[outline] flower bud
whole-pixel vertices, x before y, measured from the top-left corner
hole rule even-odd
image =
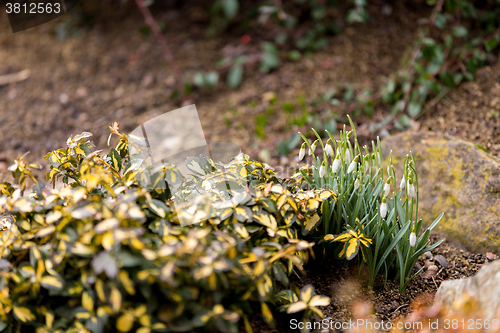
[[[320,179],[321,178],[323,178],[326,173],[326,171],[325,162],[323,162],[320,167],[319,172]]]
[[[341,162],[338,153],[332,164],[332,167],[331,168],[333,173],[337,173],[336,172],[340,166],[341,164]]]
[[[416,236],[415,232],[412,231],[410,235],[409,242],[410,242],[410,246],[413,247],[415,246],[416,242]]]
[[[313,155],[315,150],[318,143],[318,139],[316,140],[315,140],[311,146],[310,150],[309,151],[309,155]]]
[[[403,176],[400,183],[400,190],[404,190],[406,182],[404,174]]]
[[[345,151],[345,158],[347,162],[350,162],[351,161],[350,150],[347,148]]]
[[[331,141],[329,140],[328,139],[327,145],[325,147],[325,152],[327,156],[333,156],[333,149],[329,142]]]
[[[355,183],[354,184],[354,188],[355,190],[359,189],[360,185],[360,183],[359,179],[356,179]]]
[[[391,179],[390,176],[384,185],[383,190],[383,196],[386,197],[389,195],[390,190],[391,186],[390,188],[390,181]]]
[[[387,206],[386,199],[387,198],[383,197],[382,202],[380,206],[380,214],[383,219],[387,216]]]
[[[413,180],[410,178],[408,182],[408,195],[413,198],[416,198],[416,194],[415,187],[413,184]]]
[[[300,161],[304,158],[305,154],[305,143],[303,143],[299,152],[299,161]]]
[[[355,157],[355,158],[350,164],[348,168],[348,171],[347,171],[349,174],[353,172],[355,169],[357,164],[357,160],[359,156],[359,155]],[[346,153],[348,151],[347,149]]]

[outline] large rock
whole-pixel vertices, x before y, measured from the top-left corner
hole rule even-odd
[[[419,195],[419,215],[428,226],[441,212],[446,213],[435,230],[440,231],[448,237],[463,244],[466,248],[472,251],[487,251],[499,253],[500,249],[500,161],[477,147],[473,144],[459,139],[445,137],[429,132],[405,132],[396,135],[387,137],[382,142],[384,154],[388,155],[390,150],[393,150],[393,159],[398,177],[402,177],[402,163],[407,153],[412,151],[416,159],[420,190]]]
[[[475,276],[463,279],[444,281],[440,286],[435,297],[435,302],[441,302],[453,311],[462,311],[466,310],[463,305],[466,304],[474,304],[474,310],[482,314],[481,318],[484,320],[500,319],[500,259],[487,264],[483,265],[479,271]]]

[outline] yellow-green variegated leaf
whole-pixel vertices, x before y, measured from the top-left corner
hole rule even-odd
[[[233,226],[235,231],[239,234],[241,238],[246,239],[249,237],[249,234],[246,228],[242,225],[238,223],[234,223],[234,225]]]
[[[300,290],[299,299],[304,302],[309,303],[309,302],[312,298],[314,294],[314,287],[311,285],[306,285]]]
[[[296,313],[305,310],[307,307],[307,303],[306,303],[303,301],[298,301],[298,302],[291,304],[287,309],[287,313],[291,314],[292,313]]]
[[[330,298],[325,296],[316,295],[312,297],[308,304],[310,306],[326,306],[330,304]]]
[[[307,217],[303,224],[302,233],[304,235],[306,235],[320,224],[321,220],[320,216],[317,214],[312,215],[314,216],[308,217]]]
[[[114,217],[111,217],[100,222],[95,226],[94,231],[98,234],[111,230],[119,226],[120,224],[120,220]]]
[[[54,225],[50,225],[50,226],[40,229],[35,235],[35,237],[40,238],[46,237],[47,236],[51,234],[56,231],[56,226]]]
[[[291,226],[296,221],[297,217],[296,213],[292,211],[287,211],[285,214],[284,218],[284,222],[285,222],[287,226]]]
[[[353,238],[346,242],[344,247],[345,251],[345,255],[347,260],[351,260],[352,259],[357,255],[359,248],[359,240],[355,238]]]
[[[369,247],[369,245],[373,243],[372,239],[363,237],[360,237],[359,240],[365,247]]]
[[[270,325],[273,329],[274,327],[274,319],[271,311],[265,302],[261,302],[261,311],[264,318],[268,325]]]
[[[220,219],[223,221],[229,218],[233,213],[233,208],[229,208],[222,211],[222,213],[220,215]]]
[[[14,306],[13,309],[14,315],[22,322],[26,322],[34,320],[36,318],[34,314],[32,313],[30,309],[26,308],[27,307]]]
[[[40,283],[44,288],[49,289],[61,290],[64,286],[62,281],[55,277],[54,276],[46,275],[41,278]]]
[[[347,232],[345,232],[341,234],[334,238],[333,237],[333,242],[346,242],[352,238],[353,238],[351,234]],[[325,237],[326,239],[326,236]]]
[[[315,211],[318,209],[321,202],[321,201],[317,200],[319,199],[314,198],[310,198],[306,201],[305,206],[305,210],[308,211]]]
[[[121,332],[129,332],[132,328],[134,324],[134,317],[132,313],[127,312],[123,314],[123,315],[119,317],[116,323],[116,329]]]
[[[259,215],[254,215],[254,219],[258,221],[261,224],[275,231],[277,230],[277,224],[276,220],[273,216],[266,212],[263,212]]]
[[[250,220],[253,214],[252,213],[251,209],[247,207],[238,207],[234,208],[234,215],[239,222],[244,222]]]
[[[325,241],[332,240],[335,238],[333,234],[326,234],[328,235],[324,236],[324,239]]]
[[[341,251],[338,255],[339,258],[342,258],[345,254],[345,246],[343,246]]]

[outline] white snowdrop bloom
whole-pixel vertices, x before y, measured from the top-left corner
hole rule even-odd
[[[360,183],[359,179],[356,179],[355,184],[354,182],[354,187],[356,190],[359,189],[360,185]]]
[[[389,180],[390,182],[389,178],[388,181],[384,184],[383,191],[384,192],[383,196],[387,197],[390,191],[390,185]]]
[[[309,155],[313,155],[317,145],[318,144],[318,140],[317,140],[313,142],[309,151]]]
[[[349,174],[353,172],[356,166],[357,163],[354,159],[350,164],[348,168],[347,173]]]
[[[304,158],[305,154],[305,143],[303,143],[299,152],[299,161],[300,161]]]
[[[333,149],[329,142],[328,142],[326,146],[325,147],[325,152],[327,155],[328,156],[333,156]]]
[[[403,176],[400,183],[400,190],[404,190],[406,182],[404,175]]]
[[[410,246],[414,247],[416,243],[416,236],[415,232],[411,232],[409,240],[410,244]]]
[[[380,210],[381,218],[383,218],[384,219],[387,215],[387,206],[386,199],[385,196],[382,200],[382,202],[380,206]]]
[[[326,173],[326,170],[325,163],[323,162],[320,167],[319,172],[320,179],[321,178],[323,178]]]
[[[346,149],[345,154],[346,161],[350,162],[351,160],[350,152],[349,149]]]
[[[341,162],[338,153],[332,164],[332,167],[331,168],[333,173],[337,173],[336,172],[340,166],[341,164]]]
[[[415,187],[412,182],[409,182],[408,185],[408,193],[410,197],[415,198],[416,198],[416,194]]]

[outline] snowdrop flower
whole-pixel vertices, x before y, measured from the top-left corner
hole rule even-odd
[[[315,150],[318,143],[318,139],[316,140],[315,140],[311,146],[310,150],[309,151],[309,155],[313,155]]]
[[[333,149],[330,143],[330,140],[328,140],[327,145],[325,147],[325,152],[327,155],[328,156],[333,156]]]
[[[404,190],[406,182],[404,174],[403,176],[400,183],[400,189],[403,190]]]
[[[410,242],[410,246],[413,247],[415,246],[416,242],[416,235],[414,231],[412,231],[410,235],[409,242]]]
[[[333,173],[337,173],[336,172],[340,166],[341,164],[340,158],[338,152],[332,164],[332,166],[331,168]]]
[[[355,184],[354,182],[354,186],[355,190],[359,189],[360,185],[360,183],[359,179],[356,179]]]
[[[351,161],[350,150],[347,148],[345,152],[345,155],[346,161],[350,162]]]
[[[303,143],[299,152],[299,161],[300,161],[304,158],[305,154],[305,143]]]
[[[320,167],[319,172],[320,179],[321,178],[323,178],[326,173],[326,171],[325,162],[323,162]]]
[[[350,164],[348,168],[348,174],[352,173],[354,170],[357,164],[358,155],[357,157],[356,155],[356,157]]]
[[[413,198],[416,198],[416,194],[415,187],[413,184],[413,181],[410,177],[408,184],[408,195]]]
[[[387,197],[390,191],[390,183],[391,177],[389,177],[384,185],[383,190],[383,196]]]
[[[387,208],[386,197],[383,197],[382,200],[382,202],[380,206],[380,214],[383,219],[387,216]]]

